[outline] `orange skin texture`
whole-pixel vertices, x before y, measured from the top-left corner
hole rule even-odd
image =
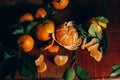
[[[50,39],[51,39],[51,38],[50,34],[54,33],[55,29],[53,21],[49,20],[46,20],[44,24],[42,23],[40,23],[37,27],[36,31],[36,35],[37,39],[42,41],[46,41]]]
[[[20,17],[19,22],[20,23],[27,21],[32,21],[30,22],[34,21],[34,18],[32,14],[30,13],[26,13],[24,14]]]
[[[66,8],[69,3],[69,0],[62,0],[56,1],[58,0],[54,0],[52,1],[52,5],[55,9],[59,10],[63,10],[62,9]]]
[[[46,10],[44,8],[41,8],[37,9],[37,10],[35,14],[35,16],[38,20],[38,18],[44,18],[47,14]]]
[[[18,38],[18,43],[20,47],[21,47],[24,52],[28,52],[32,50],[34,46],[34,38],[33,40],[32,36],[26,34],[21,36]]]

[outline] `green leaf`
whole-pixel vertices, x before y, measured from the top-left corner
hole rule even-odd
[[[76,26],[78,34],[79,34],[79,37],[84,38],[88,38],[92,36],[88,34],[83,28],[81,24],[78,26]]]
[[[24,30],[23,26],[19,25],[15,24],[17,25],[13,25],[9,27],[14,31],[12,33],[13,35],[24,34]]]
[[[102,39],[102,35],[98,32],[94,32],[96,33],[96,37],[101,41]]]
[[[88,30],[89,34],[93,37],[97,38],[98,40],[99,43],[102,39],[102,35],[98,32],[98,25],[96,24],[91,24]]]
[[[21,75],[26,77],[35,78],[33,79],[37,78],[36,73],[37,69],[36,71],[36,68],[33,57],[25,53],[22,54],[21,62],[22,66],[20,67],[21,69],[19,71]]]
[[[6,52],[4,52],[4,60],[8,60],[8,59],[16,56],[12,55],[11,55]]]
[[[108,41],[107,30],[103,28],[102,27],[103,35],[103,39],[104,37],[102,45],[103,51],[103,53],[107,53],[106,52],[108,48]]]
[[[113,78],[118,77],[120,74],[120,68],[119,68],[115,70],[110,74],[110,76],[108,77]]]
[[[51,15],[54,15],[58,13],[58,11],[54,10],[53,10]]]
[[[97,18],[96,16],[96,20],[100,21],[104,23],[109,23],[109,20],[106,18],[102,16],[98,16]]]
[[[88,33],[94,37],[96,37],[96,32],[98,32],[98,29],[97,24],[91,24],[88,30]]]
[[[50,3],[49,4],[48,2],[47,7],[49,10],[48,14],[47,14],[46,18],[50,17],[58,13],[58,11],[54,9]]]
[[[63,76],[64,80],[74,80],[75,74],[75,70],[71,67],[69,68],[68,68],[65,72]]]
[[[25,33],[28,34],[30,33],[31,29],[35,27],[39,22],[31,22],[31,23],[27,25],[27,28]]]
[[[49,2],[47,5],[48,8],[52,8],[52,7]]]
[[[120,64],[116,64],[111,67],[114,69],[114,70],[120,68]]]
[[[89,80],[89,74],[87,70],[82,68],[77,65],[76,69],[76,73],[79,79],[82,80]]]

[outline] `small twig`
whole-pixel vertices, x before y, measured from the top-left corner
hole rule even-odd
[[[79,49],[79,47],[74,53],[75,55],[71,58],[73,58],[72,65],[73,68],[76,63],[77,66],[77,57]]]

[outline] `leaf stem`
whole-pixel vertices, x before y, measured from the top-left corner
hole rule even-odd
[[[72,67],[75,67],[73,66],[78,64],[77,61],[77,57],[79,49],[78,47],[77,51],[76,49],[72,58],[73,62],[72,60]]]

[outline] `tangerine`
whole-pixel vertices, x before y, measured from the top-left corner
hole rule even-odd
[[[25,35],[23,35],[19,37],[17,42],[24,52],[28,52],[32,50],[34,46],[34,40],[31,35],[23,34]]]
[[[76,50],[81,43],[81,41],[82,39],[78,37],[78,33],[72,21],[68,21],[70,22],[65,22],[60,25],[59,28],[56,29],[55,36],[54,37],[57,43],[69,50]]]
[[[54,22],[51,20],[46,20],[45,23],[41,23],[37,26],[36,31],[36,35],[37,39],[42,41],[46,41],[50,39],[51,39],[51,35],[49,34],[53,34],[55,29]]]
[[[47,14],[46,10],[44,8],[41,8],[37,9],[37,10],[35,14],[35,18],[38,18],[36,19],[40,18],[44,18]]]
[[[53,0],[52,3],[52,5],[55,9],[60,10],[66,8],[69,3],[69,0]]]
[[[27,21],[34,21],[34,18],[32,14],[30,13],[26,13],[22,15],[19,19],[19,23],[21,23]]]

